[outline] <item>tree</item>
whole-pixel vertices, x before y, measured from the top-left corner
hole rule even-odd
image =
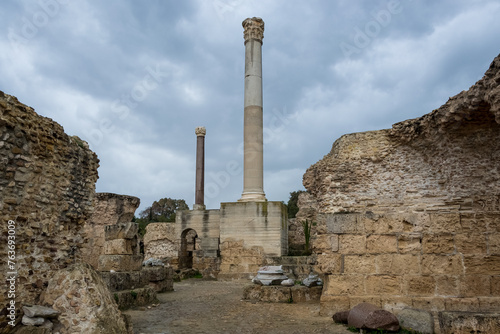
[[[163,198],[157,201],[154,201],[152,205],[144,210],[139,214],[140,218],[146,219],[150,222],[174,222],[176,213],[179,210],[190,210],[184,199],[179,199]]]
[[[295,191],[290,193],[290,198],[288,202],[288,217],[291,218],[295,218],[297,213],[299,210],[297,203],[298,202],[298,198],[301,193],[305,193],[305,191],[301,190],[297,191]]]

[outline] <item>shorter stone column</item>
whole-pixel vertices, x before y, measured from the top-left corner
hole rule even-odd
[[[197,137],[196,168],[196,174],[195,203],[193,209],[196,210],[205,210],[206,208],[204,204],[204,163],[205,165],[204,151],[206,130],[205,127],[197,127],[195,130]]]

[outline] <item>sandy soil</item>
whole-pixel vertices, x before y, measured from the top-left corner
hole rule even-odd
[[[182,334],[209,333],[259,333],[272,334],[285,333],[289,334],[318,333],[351,334],[344,326],[334,324],[331,318],[319,316],[319,303],[278,304],[274,303],[253,303],[241,300],[244,287],[250,283],[247,281],[233,282],[206,281],[194,279],[190,279],[174,284],[174,292],[158,294],[160,305],[150,308],[141,308],[124,312],[131,315],[135,333],[153,334],[168,333]]]

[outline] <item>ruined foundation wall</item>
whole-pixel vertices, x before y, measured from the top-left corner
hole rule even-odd
[[[176,242],[175,227],[175,223],[151,223],[146,226],[146,233],[144,236],[144,243],[145,259],[153,258],[158,259],[172,259],[178,257],[178,246]]]
[[[327,275],[322,300],[322,313],[328,314],[351,307],[364,300],[395,311],[405,307],[412,307],[432,311],[488,311],[500,307],[500,112],[500,58],[497,57],[483,78],[467,91],[458,94],[437,110],[420,118],[395,124],[392,129],[344,135],[335,142],[330,153],[307,170],[302,182],[316,203],[312,204],[305,197],[298,216],[316,217],[317,225],[314,232],[313,248],[318,257],[317,270]]]
[[[83,260],[93,266],[94,269],[97,269],[99,256],[104,254],[104,247],[105,243],[104,230],[106,225],[114,225],[120,223],[127,223],[132,221],[134,214],[140,203],[140,199],[136,197],[125,195],[121,195],[110,193],[97,193],[94,197],[94,211],[89,221],[86,222],[84,228],[85,237],[88,241],[84,246],[82,250],[82,256]]]
[[[7,225],[9,220],[15,221],[16,243],[15,268],[18,273],[16,297],[17,304],[16,308],[20,309],[20,304],[36,304],[40,294],[46,287],[52,273],[81,258],[80,249],[84,243],[83,232],[84,223],[90,218],[97,177],[98,159],[85,142],[76,137],[68,136],[60,125],[48,118],[40,116],[31,108],[21,103],[15,98],[0,91],[0,214],[1,218],[0,257],[7,260]],[[0,295],[1,308],[5,308],[7,295],[5,290]],[[7,273],[6,261],[2,261],[1,271]]]

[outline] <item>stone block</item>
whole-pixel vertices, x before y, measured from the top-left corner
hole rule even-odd
[[[460,213],[433,213],[429,215],[430,217],[430,227],[429,231],[433,233],[448,233],[458,231],[462,229],[460,222]]]
[[[480,307],[479,300],[478,298],[448,298],[444,299],[444,310],[449,311],[462,311],[467,312],[480,311]]]
[[[158,302],[156,291],[149,287],[144,287],[146,288],[141,288],[130,290],[117,291],[112,293],[114,299],[118,305],[120,310],[124,310],[130,308],[130,307],[143,306]]]
[[[278,286],[268,286],[252,285],[245,288],[243,292],[243,299],[245,300],[265,302],[280,303],[288,303],[292,302],[292,296],[290,287]]]
[[[364,224],[359,214],[348,213],[346,214],[331,214],[327,215],[326,219],[326,223],[328,235],[329,234],[358,233],[365,233]]]
[[[464,269],[462,263],[462,257],[459,255],[444,255],[424,254],[422,257],[422,274],[427,275],[460,275],[464,273]]]
[[[488,254],[491,255],[500,255],[500,233],[495,233],[493,234],[489,234],[488,237]]]
[[[434,320],[432,315],[429,311],[407,308],[400,311],[397,315],[401,328],[405,329],[415,331],[419,333],[426,334],[434,334]]]
[[[414,297],[413,299],[412,297],[412,302],[413,308],[426,310],[431,311],[441,311],[445,309],[445,302],[444,304],[445,299],[441,297]]]
[[[167,267],[159,266],[155,266],[157,267],[143,267],[142,271],[144,275],[148,276],[148,281],[152,282],[161,281],[167,279]]]
[[[479,302],[479,309],[482,311],[496,311],[500,310],[500,297],[480,297],[478,298]]]
[[[337,312],[351,309],[350,308],[350,298],[346,296],[326,296],[323,294],[320,299],[320,310],[319,314],[322,316],[326,316],[330,317]]]
[[[500,276],[491,276],[490,282],[491,286],[491,295],[496,297],[499,296],[500,296]]]
[[[221,203],[220,216],[220,236],[221,242],[239,239],[244,240],[245,248],[260,247],[265,255],[270,256],[282,256],[287,255],[288,249],[288,232],[286,206],[281,202],[234,202],[232,203]]]
[[[204,251],[209,250],[218,250],[219,248],[219,238],[214,238],[206,237],[201,239],[201,247]]]
[[[436,277],[435,275],[436,283],[436,295],[441,296],[452,296],[457,297],[459,294],[459,289],[458,278],[459,276],[441,275],[437,275]]]
[[[376,272],[375,260],[375,256],[365,255],[344,255],[344,274],[372,274]]]
[[[467,297],[491,296],[490,281],[490,276],[484,275],[465,275],[463,276],[459,276],[459,284],[460,296]]]
[[[348,234],[343,234],[339,236],[339,252],[342,254],[366,254],[366,235]]]
[[[400,275],[415,274],[420,273],[421,269],[421,256],[412,254],[383,254],[379,255],[375,255],[374,260],[376,271],[370,273],[385,274],[396,274]]]
[[[369,253],[381,254],[388,253],[397,253],[398,249],[397,242],[397,235],[369,235],[366,240],[366,252]]]
[[[137,249],[136,240],[124,239],[115,239],[113,240],[109,240],[105,242],[104,249],[104,254],[107,255],[133,255],[133,243],[135,243],[134,248]]]
[[[312,247],[316,253],[320,253],[318,254],[324,253],[337,252],[339,249],[339,236],[336,234],[332,235],[319,235],[314,239]]]
[[[476,254],[479,255],[487,255],[487,236],[484,234],[470,232],[468,233],[460,233],[455,235],[456,250],[460,253],[470,255]]]
[[[464,255],[464,259],[465,273],[468,274],[498,275],[500,275],[500,255],[483,256],[477,255]]]
[[[456,232],[469,233],[484,233],[488,231],[488,228],[487,228],[489,220],[488,217],[481,214],[471,213],[461,213],[461,225],[462,229]]]
[[[105,225],[105,241],[111,240],[118,239],[133,239],[137,237],[138,231],[138,224],[131,222],[127,223],[121,223],[113,225]]]
[[[142,271],[118,272],[114,272],[104,271],[100,272],[100,274],[110,291],[117,291],[126,290],[145,287],[149,282],[149,277],[146,272]]]
[[[398,331],[400,327],[399,322],[395,315],[385,310],[380,309],[378,306],[368,303],[360,303],[351,309],[348,315],[348,325],[351,327],[369,329],[375,329],[377,330],[382,329],[390,331]]]
[[[420,275],[418,276],[405,276],[406,294],[410,296],[421,296],[425,297],[428,296],[434,296],[436,289],[436,284],[435,277],[431,276],[424,276]]]
[[[455,252],[454,236],[451,234],[446,234],[424,233],[422,240],[422,247],[423,253],[432,254],[451,254]]]
[[[55,318],[61,313],[49,307],[46,307],[38,305],[34,305],[32,306],[23,306],[22,309],[24,313],[27,317],[34,318],[38,317],[45,318]]]
[[[367,276],[365,284],[366,288],[366,293],[370,295],[383,295],[387,294],[402,295],[402,287],[403,285],[402,276],[388,275],[373,275],[371,276]]]
[[[148,286],[158,293],[161,293],[169,291],[173,291],[173,279],[166,279],[162,281],[149,282]]]
[[[420,233],[406,233],[398,236],[398,249],[399,253],[416,253],[420,254],[420,253],[422,249],[422,234]]]
[[[402,217],[395,215],[380,215],[368,214],[361,218],[364,220],[365,233],[370,234],[383,234],[400,233],[405,230],[405,225],[403,221]]]
[[[326,274],[340,274],[342,270],[342,256],[337,254],[329,254],[331,255],[326,254],[324,255],[322,254],[317,256],[317,263],[316,265],[317,271]]]
[[[292,286],[291,289],[292,299],[294,303],[299,303],[313,301],[319,301],[321,297],[322,291],[322,286],[317,286],[309,288],[305,286]]]
[[[480,313],[458,312],[439,312],[439,322],[442,334],[474,333],[500,333],[500,313]]]
[[[360,275],[335,274],[325,276],[324,290],[323,294],[328,295],[336,296],[343,295],[353,296],[360,295],[364,295],[364,276]]]
[[[137,271],[141,270],[143,258],[142,255],[102,255],[99,257],[98,270],[101,271],[108,271],[113,270],[118,272],[129,271]]]
[[[412,307],[413,303],[413,299],[410,297],[405,296],[401,297],[395,296],[385,296],[387,297],[382,297],[380,298],[381,302],[381,306],[382,308],[395,314],[399,313],[402,310],[409,307]]]

